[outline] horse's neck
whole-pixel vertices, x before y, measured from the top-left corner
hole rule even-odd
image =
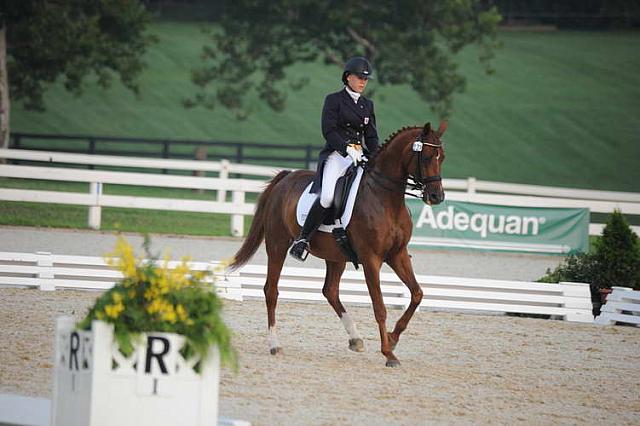
[[[388,143],[392,144],[384,150],[376,159],[373,169],[374,171],[387,177],[388,178],[398,181],[406,180],[408,176],[407,168],[402,158],[402,148],[404,144],[404,140],[395,140]]]
[[[371,197],[377,199],[385,205],[404,205],[404,194],[407,175],[406,167],[401,160],[402,156],[402,148],[401,141],[396,141],[396,146],[388,146],[377,156],[371,168],[371,172],[366,174],[364,181],[365,185],[369,191]]]

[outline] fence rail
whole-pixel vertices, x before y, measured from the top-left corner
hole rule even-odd
[[[139,169],[186,170],[215,173],[217,177],[172,175],[126,171],[88,170],[64,167],[57,167],[54,174],[51,167],[19,165],[0,165],[0,177],[62,181],[85,182],[90,184],[90,193],[77,193],[0,188],[0,200],[59,203],[89,206],[89,227],[100,228],[100,207],[128,207],[231,214],[231,234],[238,236],[243,235],[244,215],[252,215],[255,205],[245,202],[246,193],[260,193],[264,187],[264,181],[278,172],[281,168],[232,163],[226,160],[218,161],[205,161],[137,158],[8,149],[0,149],[0,158],[15,159],[52,165],[84,165]],[[569,207],[588,208],[591,212],[610,214],[615,208],[628,215],[640,215],[640,194],[614,191],[596,191],[483,181],[471,177],[467,179],[445,179],[443,183],[448,199],[486,204],[531,207]],[[213,190],[217,191],[217,201],[105,195],[103,189],[104,184]],[[604,225],[600,223],[591,223],[588,230],[591,235],[599,235]],[[231,179],[229,175],[241,174],[255,179]],[[227,202],[227,192],[232,192],[232,202]],[[640,226],[633,226],[633,230],[640,235]]]
[[[78,193],[0,188],[0,200],[68,204],[89,206],[88,225],[95,230],[101,227],[101,207],[134,208],[231,214],[231,233],[235,236],[242,236],[244,232],[244,216],[254,214],[255,204],[245,202],[245,193],[260,193],[263,188],[263,182],[256,180],[162,175],[154,174],[67,169],[57,168],[54,175],[49,167],[0,165],[0,176],[14,178],[83,182],[90,184],[90,193]],[[103,184],[115,184],[156,187],[201,189],[218,191],[218,201],[108,195],[104,194]],[[232,201],[228,202],[222,192],[232,191]]]
[[[593,323],[591,298],[588,284],[576,283],[547,284],[530,282],[450,277],[418,274],[417,279],[425,294],[420,308],[456,310],[480,312],[503,312],[554,316],[570,321]],[[121,273],[108,267],[103,259],[98,257],[59,255],[41,252],[33,254],[29,253],[0,252],[0,286],[39,288],[44,291],[59,288],[102,290],[110,288],[122,277]],[[238,300],[245,298],[264,298],[263,288],[267,272],[267,265],[247,265],[232,273],[218,268],[218,262],[191,262],[190,267],[195,270],[212,270],[217,277],[216,288],[221,296]],[[284,267],[281,274],[279,298],[292,300],[325,301],[322,293],[325,271],[320,269]],[[346,271],[342,277],[340,286],[341,298],[345,303],[371,304],[363,271]],[[406,307],[412,297],[406,286],[393,273],[380,273],[380,282],[385,304],[391,307]],[[169,269],[177,266],[179,262],[169,262]]]
[[[120,156],[138,156],[183,159],[193,159],[198,149],[206,153],[206,157],[213,160],[230,159],[237,163],[258,163],[299,168],[310,168],[317,158],[318,146],[311,145],[264,144],[245,142],[215,141],[203,140],[182,140],[126,137],[113,137],[89,135],[71,135],[23,133],[11,133],[10,149],[44,150],[59,152],[71,152],[83,154],[96,154]],[[70,146],[66,143],[64,149],[52,148],[51,141],[71,141],[77,146]],[[268,150],[278,150],[278,154],[270,154]],[[144,146],[151,149],[144,150]]]
[[[608,296],[605,305],[602,306],[600,316],[595,320],[596,324],[605,325],[613,325],[617,323],[632,324],[640,327],[640,291],[635,291],[629,288],[621,287],[613,287],[613,291]]]

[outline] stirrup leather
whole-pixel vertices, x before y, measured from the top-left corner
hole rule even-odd
[[[295,259],[299,261],[304,262],[307,258],[309,254],[309,242],[303,238],[295,240],[289,252],[290,255]]]

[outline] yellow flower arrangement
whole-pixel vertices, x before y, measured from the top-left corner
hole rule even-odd
[[[222,304],[212,284],[215,280],[212,271],[192,271],[188,263],[189,259],[184,257],[174,269],[169,267],[170,261],[168,255],[161,261],[150,254],[150,240],[145,238],[145,251],[149,260],[136,256],[132,247],[124,238],[119,237],[114,252],[107,255],[106,263],[122,272],[123,279],[99,297],[84,319],[79,324],[79,328],[90,329],[92,320],[99,320],[114,324],[114,333],[121,351],[126,355],[133,351],[132,341],[137,334],[150,331],[179,333],[186,337],[186,345],[183,349],[186,357],[196,353],[205,356],[210,346],[218,345],[222,361],[235,365],[235,353],[231,345],[231,334],[221,318]]]

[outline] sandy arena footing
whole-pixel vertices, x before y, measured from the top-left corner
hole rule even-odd
[[[396,369],[386,368],[379,347],[378,333],[371,308],[348,306],[349,310],[365,340],[366,353],[355,353],[348,350],[348,337],[329,304],[281,302],[277,313],[280,342],[284,348],[284,356],[271,356],[267,348],[266,312],[263,300],[249,300],[242,302],[225,301],[225,319],[234,332],[234,343],[240,355],[240,366],[237,373],[224,369],[220,390],[220,415],[227,417],[248,420],[257,425],[290,424],[363,424],[506,423],[521,422],[543,424],[639,424],[640,414],[640,329],[620,326],[608,327],[539,319],[433,312],[418,312],[395,350],[403,365]],[[0,342],[0,392],[50,398],[52,386],[52,359],[54,319],[61,315],[73,315],[80,318],[97,296],[96,292],[0,289]],[[389,310],[388,325],[400,315],[400,310]]]

